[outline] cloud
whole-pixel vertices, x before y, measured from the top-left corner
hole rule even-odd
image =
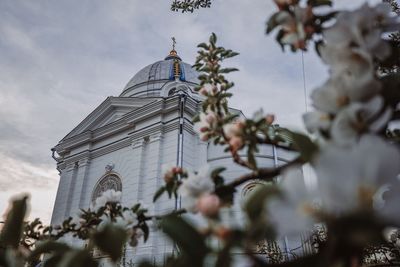
[[[25,162],[21,160],[12,158],[5,154],[0,154],[0,190],[1,192],[17,190],[21,190],[21,188],[25,188],[28,190],[36,188],[47,189],[52,189],[57,183],[57,171],[51,166],[35,165],[29,162]]]

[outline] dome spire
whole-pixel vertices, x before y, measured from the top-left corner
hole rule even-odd
[[[176,49],[175,51],[176,42],[177,44],[175,37],[170,38],[172,39],[172,49],[169,54],[165,59],[165,60],[174,59],[179,59],[177,60],[181,61],[181,59],[178,55]]]
[[[171,50],[175,50],[176,41],[175,37],[170,38],[172,39],[173,43],[172,45],[173,49]]]

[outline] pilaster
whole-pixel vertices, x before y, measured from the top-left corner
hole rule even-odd
[[[131,188],[133,188],[132,193],[131,191],[132,197],[133,202],[138,202],[143,200],[143,191],[142,193],[143,188],[145,168],[145,164],[144,159],[145,161],[145,156],[147,140],[143,138],[139,139],[133,140],[131,145],[132,151],[132,155],[134,159],[134,163],[133,170],[131,176],[132,178],[130,182],[132,182]]]
[[[158,133],[151,136],[149,142],[149,151],[147,159],[147,164],[148,164],[145,190],[147,198],[146,202],[150,204],[148,209],[154,214],[160,214],[160,204],[158,201],[153,204],[153,195],[158,189],[161,185],[161,177],[162,175],[161,170],[162,160],[162,155],[163,133]],[[164,241],[160,236],[160,232],[153,232],[151,239],[152,249],[151,247],[152,252],[151,253],[156,259],[161,256]]]
[[[60,204],[66,207],[60,209],[64,210],[64,218],[70,217],[71,213],[72,199],[74,190],[78,166],[78,162],[69,165],[66,170],[68,175],[66,176],[68,177],[67,186],[64,187],[65,192],[67,192],[66,196],[63,200],[64,203]]]
[[[87,188],[89,176],[89,172],[91,160],[88,158],[86,158],[79,161],[79,170],[77,182],[78,186],[77,187],[78,191],[79,201],[76,207],[80,209],[84,209],[88,208],[88,200],[87,202],[88,196],[88,192]],[[79,194],[79,190],[80,188],[80,192]]]

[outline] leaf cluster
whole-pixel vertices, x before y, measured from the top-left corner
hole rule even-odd
[[[171,5],[171,10],[174,11],[181,11],[182,13],[189,12],[193,13],[195,9],[204,8],[210,8],[211,6],[211,0],[186,0],[180,1],[174,0]]]

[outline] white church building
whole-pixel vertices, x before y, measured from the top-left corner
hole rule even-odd
[[[80,209],[87,209],[96,198],[105,190],[112,189],[122,192],[122,205],[131,206],[138,202],[144,203],[149,209],[150,214],[162,214],[170,212],[176,208],[174,199],[169,200],[165,195],[154,204],[152,201],[154,193],[164,183],[161,170],[163,164],[172,164],[196,171],[207,163],[211,168],[219,166],[229,167],[222,175],[228,179],[237,177],[246,170],[234,164],[229,154],[225,153],[222,147],[203,142],[193,129],[192,118],[200,111],[202,98],[194,89],[198,82],[197,78],[198,74],[190,65],[182,61],[174,48],[165,59],[148,65],[135,74],[118,96],[111,96],[106,99],[52,149],[60,175],[59,185],[51,223],[55,225],[60,223],[65,219],[78,213]],[[160,231],[154,231],[146,243],[141,242],[136,248],[126,247],[126,262],[134,263],[145,257],[161,263],[174,249]],[[280,165],[294,158],[289,152],[265,145],[257,156],[258,166],[271,167]],[[236,195],[234,211],[235,221],[240,224],[244,221],[241,211],[244,195],[256,182],[242,186]]]

